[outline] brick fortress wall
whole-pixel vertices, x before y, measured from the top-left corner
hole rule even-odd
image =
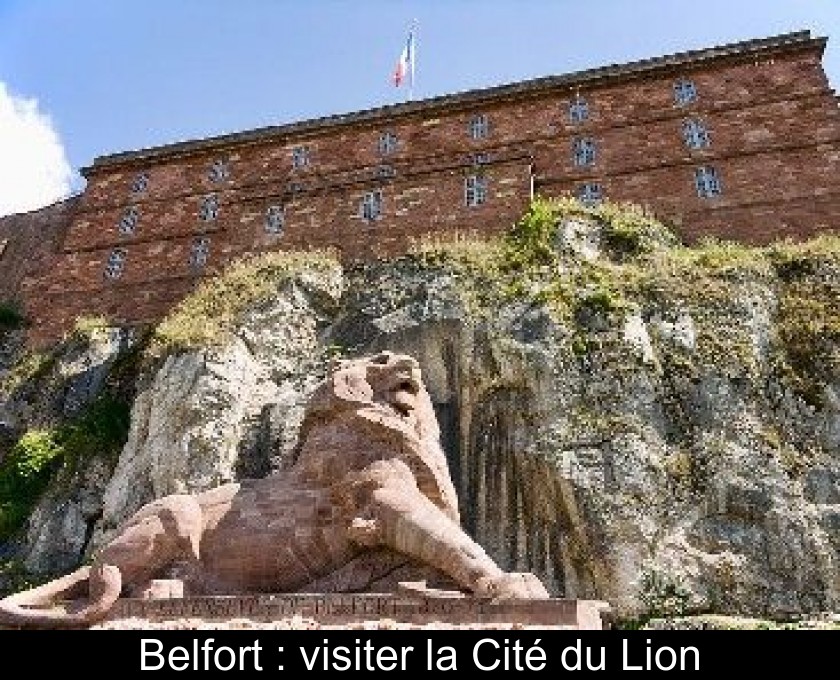
[[[19,300],[27,278],[39,278],[47,263],[55,254],[69,227],[79,201],[79,197],[72,197],[41,209],[0,218],[0,303],[15,302]]]
[[[522,214],[534,192],[549,196],[580,193],[649,205],[659,216],[674,222],[688,241],[707,235],[761,243],[783,236],[802,238],[840,225],[840,109],[820,63],[826,40],[796,34],[397,105],[374,110],[99,158],[86,171],[88,183],[67,231],[44,267],[26,281],[22,297],[34,323],[33,340],[37,345],[61,336],[79,315],[104,315],[122,324],[156,321],[202,278],[243,254],[288,248],[337,247],[347,260],[404,252],[413,237],[458,230],[494,234],[505,230]],[[378,215],[363,215],[365,198]]]

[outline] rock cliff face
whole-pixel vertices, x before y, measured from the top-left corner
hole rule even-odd
[[[60,472],[34,511],[18,548],[30,567],[63,568],[103,541],[120,521],[154,496],[204,488],[235,478],[268,474],[291,460],[303,405],[331,358],[390,349],[417,357],[436,408],[465,526],[505,570],[536,572],[555,595],[607,599],[624,616],[684,609],[777,617],[840,608],[840,247],[836,238],[757,249],[714,243],[690,249],[678,246],[668,231],[636,210],[538,202],[505,241],[420,244],[411,256],[344,270],[320,256],[272,256],[252,262],[188,300],[156,331],[133,399],[130,433],[115,465],[92,464],[71,484],[59,485]],[[36,426],[41,407],[22,407],[20,386],[3,413],[15,413],[17,433]],[[87,347],[88,356],[118,356],[128,348],[118,343],[105,352]],[[89,520],[76,522],[67,501]]]

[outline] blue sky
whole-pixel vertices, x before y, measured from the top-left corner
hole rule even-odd
[[[632,60],[801,29],[830,37],[825,63],[833,87],[840,83],[840,8],[838,0],[593,0],[425,0],[145,0],[138,2],[95,0],[0,0],[0,82],[11,96],[37,103],[38,114],[48,116],[73,170],[90,163],[98,155],[402,101],[406,91],[395,89],[388,81],[413,18],[419,22],[416,98]],[[0,147],[0,165],[12,155]],[[5,189],[0,173],[0,198]]]

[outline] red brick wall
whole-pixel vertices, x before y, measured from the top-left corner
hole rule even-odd
[[[0,280],[0,302],[20,301],[21,288],[26,276],[37,276],[44,268],[46,259],[57,249],[58,245],[69,225],[75,208],[78,202],[78,198],[71,198],[34,211],[12,215],[0,218]]]
[[[80,207],[58,254],[28,287],[27,306],[38,321],[37,342],[53,339],[80,314],[107,314],[119,322],[154,321],[191,288],[200,275],[215,272],[238,255],[280,248],[337,247],[348,260],[401,252],[420,233],[465,230],[492,233],[506,229],[526,208],[532,187],[549,196],[574,191],[584,182],[600,182],[608,198],[642,203],[680,223],[688,240],[707,234],[760,242],[781,236],[801,237],[840,225],[840,111],[822,70],[818,48],[775,54],[771,59],[720,59],[669,70],[664,68],[623,78],[497,98],[488,104],[428,107],[390,118],[324,126],[309,132],[238,140],[214,151],[195,145],[146,161],[137,156],[93,166]],[[489,163],[481,168],[490,185],[486,204],[471,208],[464,205],[464,176],[474,171],[471,158],[477,152],[489,153]],[[724,186],[722,196],[699,199],[694,186],[694,169],[702,165],[714,165]],[[688,116],[703,121],[711,137],[710,148],[687,150],[680,127]],[[597,158],[593,166],[578,168],[572,163],[572,141],[584,135],[597,141]],[[376,188],[383,190],[382,218],[369,223],[358,217],[361,195]],[[209,264],[200,273],[189,269],[190,243],[200,234],[211,237]],[[262,223],[267,206],[280,203],[287,207],[283,236],[267,234]],[[102,276],[109,252],[117,246],[128,253],[123,275],[114,282]],[[683,107],[674,103],[673,83],[682,76],[695,82],[699,99]],[[208,223],[198,218],[199,200],[212,192],[220,201],[219,219]],[[134,235],[120,235],[116,226],[129,205],[137,207],[141,214]],[[569,121],[568,105],[579,93],[589,104],[589,119],[576,125]],[[467,133],[470,117],[486,113],[491,131],[486,139],[472,140]],[[384,130],[398,135],[397,152],[382,158],[376,143]],[[292,170],[290,150],[301,144],[310,148],[310,167]],[[227,160],[230,176],[217,184],[208,179],[209,168],[217,158]],[[140,171],[149,173],[148,190],[132,195],[130,184]],[[380,163],[393,167],[394,178],[382,179],[375,175]]]

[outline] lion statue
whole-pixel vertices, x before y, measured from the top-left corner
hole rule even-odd
[[[418,364],[412,357],[384,352],[371,357],[339,362],[312,395],[304,415],[292,467],[264,478],[226,484],[201,493],[165,496],[141,507],[94,557],[92,564],[47,584],[0,600],[0,624],[24,627],[88,626],[104,618],[119,595],[137,596],[149,590],[153,579],[176,578],[182,581],[185,594],[234,594],[264,592],[312,592],[359,590],[359,573],[372,582],[377,560],[391,570],[401,561],[430,568],[462,589],[482,598],[544,598],[550,596],[534,574],[504,573],[460,526],[456,495],[439,440],[440,435],[431,400],[423,384]]]

